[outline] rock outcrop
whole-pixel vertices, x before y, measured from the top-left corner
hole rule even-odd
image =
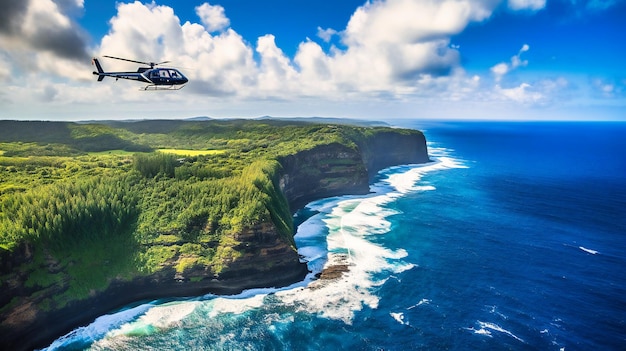
[[[421,132],[412,130],[399,130],[395,131],[387,131],[379,132],[368,138],[358,142],[360,154],[367,170],[370,182],[380,170],[391,166],[407,164],[416,164],[425,163],[430,161],[428,154],[426,140],[424,136]]]
[[[270,222],[256,225],[237,234],[235,240],[240,243],[236,249],[242,255],[231,262],[226,262],[224,269],[218,274],[199,268],[188,269],[182,274],[172,267],[167,267],[155,273],[134,278],[130,280],[114,279],[104,291],[94,293],[88,298],[45,310],[39,307],[47,295],[61,293],[62,285],[35,293],[23,284],[24,280],[14,279],[11,286],[2,281],[3,290],[0,295],[4,307],[0,310],[0,339],[2,348],[17,350],[27,350],[48,345],[54,339],[78,326],[88,324],[95,318],[123,305],[143,300],[167,297],[197,296],[209,293],[222,294],[233,294],[252,288],[284,286],[302,280],[307,273],[306,263],[301,263],[293,243],[285,239],[274,224]],[[369,190],[369,183],[380,169],[394,165],[429,162],[425,139],[422,133],[415,131],[389,130],[358,138],[350,145],[335,143],[319,146],[279,159],[283,171],[276,180],[292,211],[315,199],[346,194],[366,194]],[[7,272],[21,260],[28,259],[27,255],[21,255],[3,263],[2,271]],[[27,252],[29,247],[23,247],[21,252]]]
[[[316,199],[348,194],[366,194],[369,190],[369,184],[379,171],[387,167],[398,165],[430,162],[425,138],[421,132],[410,130],[390,130],[376,133],[372,135],[355,141],[356,146],[352,148],[339,143],[319,146],[309,150],[285,157],[280,160],[283,170],[280,180],[280,187],[287,199],[293,211]]]

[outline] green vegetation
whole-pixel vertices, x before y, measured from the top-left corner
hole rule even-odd
[[[3,262],[20,261],[19,271],[0,271],[3,280],[13,274],[26,276],[26,287],[60,287],[63,292],[45,303],[46,309],[62,306],[72,299],[84,298],[104,288],[114,279],[128,279],[168,268],[182,273],[197,267],[209,267],[213,273],[219,273],[231,262],[241,256],[237,234],[260,223],[272,222],[283,238],[293,244],[293,224],[287,201],[278,187],[281,158],[316,146],[336,143],[355,148],[358,141],[387,128],[369,128],[276,121],[251,121],[236,120],[201,122],[165,121],[113,122],[106,124],[90,124],[0,121],[0,258]],[[330,166],[341,168],[344,161],[338,160]]]

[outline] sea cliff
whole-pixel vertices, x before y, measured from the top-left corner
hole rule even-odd
[[[355,147],[349,147],[338,143],[319,146],[310,150],[300,152],[285,157],[280,160],[283,170],[280,180],[280,188],[288,200],[292,211],[301,207],[311,201],[327,197],[348,194],[366,194],[369,190],[369,183],[381,169],[396,165],[429,162],[426,141],[421,132],[401,130],[381,132],[362,138],[356,138]]]
[[[135,276],[130,279],[112,279],[105,289],[91,291],[88,297],[56,306],[42,307],[42,302],[63,292],[70,285],[68,280],[44,288],[26,285],[26,272],[20,273],[19,267],[33,259],[29,244],[23,244],[10,255],[4,255],[1,268],[3,274],[0,317],[0,339],[4,348],[16,350],[26,350],[47,345],[54,339],[76,327],[88,323],[97,317],[123,305],[143,300],[171,297],[196,296],[209,293],[220,294],[233,294],[252,288],[285,286],[303,279],[307,273],[306,264],[300,261],[292,237],[285,236],[285,228],[292,228],[291,218],[270,211],[273,215],[265,221],[244,226],[233,238],[238,244],[233,248],[239,255],[225,258],[224,268],[217,272],[201,265],[194,265],[182,270],[177,267],[184,258],[179,257],[162,265],[158,271]],[[279,192],[273,196],[272,201],[286,201],[291,213],[314,199],[347,194],[364,194],[368,192],[370,182],[379,170],[388,166],[429,162],[425,138],[421,132],[389,129],[350,137],[351,143],[331,142],[277,157],[280,170],[271,176]],[[58,263],[51,257],[46,257],[46,267],[51,273],[58,269]],[[202,243],[209,249],[214,243]],[[163,246],[179,244],[172,242]]]

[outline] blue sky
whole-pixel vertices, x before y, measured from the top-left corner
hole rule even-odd
[[[221,6],[225,9],[225,14],[230,20],[231,27],[249,41],[253,42],[260,36],[267,34],[275,34],[277,44],[287,54],[293,56],[299,43],[308,37],[315,38],[317,34],[317,27],[328,28],[342,28],[346,25],[356,8],[364,4],[363,0],[348,0],[334,1],[330,0],[310,1],[276,0],[271,1],[228,0],[224,1],[213,1],[209,4]],[[109,26],[102,18],[111,18],[116,14],[115,1],[87,1],[85,3],[85,16],[79,19],[81,24],[96,38],[100,38],[108,32]],[[184,6],[179,0],[157,1],[156,3],[174,8],[177,16],[183,21],[199,21],[194,9],[205,1],[184,1]],[[93,6],[93,11],[88,10]]]
[[[268,1],[233,0],[211,1],[5,0],[0,18],[0,80],[5,88],[0,93],[0,119],[90,119],[214,117],[303,116],[357,117],[382,120],[399,118],[551,120],[555,119],[626,120],[626,0],[474,0],[296,1],[290,0]],[[170,60],[191,79],[183,90],[172,92],[140,92],[141,83],[108,79],[98,82],[92,74],[91,57],[99,57],[106,70],[135,70],[137,65],[101,58],[104,54],[148,61]]]

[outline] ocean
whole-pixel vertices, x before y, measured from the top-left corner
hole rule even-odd
[[[397,121],[397,125],[424,130],[433,163],[393,167],[380,172],[367,196],[345,196],[314,201],[295,214],[297,246],[313,272],[304,281],[285,288],[251,290],[235,296],[207,296],[146,302],[127,306],[57,339],[47,350],[499,350],[626,350],[626,123],[596,122],[453,122]],[[319,280],[313,277],[328,265],[345,271],[339,278]]]

